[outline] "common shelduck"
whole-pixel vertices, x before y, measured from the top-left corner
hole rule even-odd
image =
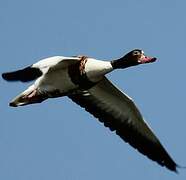
[[[160,142],[143,118],[141,114],[131,98],[121,91],[108,80],[105,76],[108,73],[116,69],[122,69],[141,64],[155,62],[157,58],[145,56],[144,52],[138,48],[128,53],[124,56],[116,60],[108,61],[99,60],[85,56],[73,56],[71,57],[57,56],[44,59],[28,67],[17,71],[4,73],[2,75],[3,79],[10,81],[17,81],[26,82],[35,80],[34,84],[12,100],[9,105],[15,107],[35,103],[39,103],[49,98],[53,98],[67,96],[73,101],[78,104],[97,118],[107,127],[109,127],[111,131],[115,131],[121,138],[135,148],[140,152],[161,165],[166,167],[171,170],[176,172],[177,165],[170,156]]]

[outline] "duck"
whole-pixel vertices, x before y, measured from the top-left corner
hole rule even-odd
[[[22,69],[15,71],[3,73],[2,76],[3,80],[14,82],[14,81],[29,82],[35,80],[35,82],[24,91],[14,98],[9,104],[10,106],[15,107],[38,103],[40,103],[50,98],[54,98],[67,96],[70,99],[91,114],[112,131],[114,131],[122,139],[145,156],[172,171],[177,172],[177,168],[178,166],[163,146],[160,141],[151,128],[144,119],[141,113],[132,99],[113,84],[106,76],[109,73],[118,69],[124,69],[142,64],[152,63],[156,61],[157,58],[145,55],[144,51],[140,49],[134,49],[118,59],[115,59],[110,61],[100,60],[83,55],[67,57],[63,56],[56,56],[43,59],[32,65]]]

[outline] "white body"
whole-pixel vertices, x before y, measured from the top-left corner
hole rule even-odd
[[[69,76],[68,71],[68,66],[64,66],[64,64],[60,66],[58,66],[59,62],[57,61],[69,60],[69,61],[73,59],[78,61],[78,58],[70,57],[62,57],[58,56],[56,57],[48,58],[37,63],[32,66],[34,67],[38,67],[36,66],[42,67],[43,71],[45,74],[38,79],[36,81],[34,84],[36,89],[37,88],[42,94],[42,92],[46,92],[59,91],[61,94],[66,93],[72,90],[77,88],[78,86],[74,84]],[[85,65],[85,71],[87,76],[90,80],[95,82],[98,81],[103,78],[104,75],[109,72],[113,70],[113,69],[110,62],[109,62],[98,60],[91,58],[87,58],[87,61]],[[44,67],[43,63],[46,64],[46,61],[48,61],[48,65]]]
[[[79,87],[78,85],[73,83],[70,76],[69,75],[68,70],[69,66],[70,66],[76,63],[80,60],[80,57],[69,57],[59,56],[56,56],[48,58],[39,61],[31,66],[34,68],[38,68],[41,72],[42,70],[43,75],[41,76],[26,90],[15,98],[13,99],[11,103],[15,104],[15,106],[23,105],[31,103],[34,103],[31,101],[37,102],[37,99],[45,99],[49,98],[62,96],[66,95]],[[110,62],[109,62],[98,60],[91,58],[87,58],[87,60],[85,64],[84,71],[90,81],[97,82],[101,80],[104,76],[107,73],[113,70],[113,69]]]

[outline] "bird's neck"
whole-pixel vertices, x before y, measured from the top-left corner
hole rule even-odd
[[[125,57],[122,57],[116,60],[111,61],[111,66],[112,64],[113,69],[122,69],[137,65],[139,64],[134,62],[133,62],[128,59],[128,58],[124,56]]]

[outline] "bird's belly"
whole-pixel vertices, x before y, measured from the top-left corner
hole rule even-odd
[[[61,96],[67,94],[72,91],[76,89],[77,89],[78,86],[73,83],[70,78],[68,73],[68,69],[61,69],[56,71],[50,72],[43,77],[39,82],[37,86],[40,92],[47,93],[51,96],[60,96],[61,93]]]

